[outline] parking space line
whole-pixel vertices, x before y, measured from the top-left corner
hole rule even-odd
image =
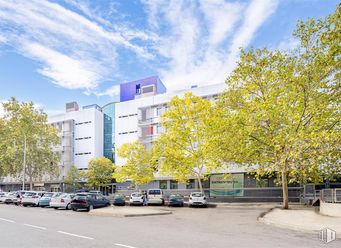
[[[114,245],[123,247],[128,248],[138,248],[136,247],[135,247],[127,245],[117,243]]]
[[[71,233],[60,231],[57,232],[59,233],[71,236],[82,238],[86,239],[93,240],[94,238],[81,235],[79,235]]]
[[[8,222],[15,223],[15,221],[7,219],[1,218],[0,219],[0,220]]]
[[[27,224],[23,224],[26,226],[39,229],[46,230],[46,229],[47,228],[38,226]]]

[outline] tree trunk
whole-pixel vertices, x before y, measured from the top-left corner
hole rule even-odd
[[[282,176],[281,174],[282,179],[282,183],[283,199],[283,209],[288,209],[288,188],[287,173],[286,171],[282,171]]]
[[[196,177],[198,178],[198,181],[200,192],[203,192],[202,184],[200,176]]]

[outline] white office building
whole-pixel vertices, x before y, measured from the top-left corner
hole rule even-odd
[[[212,98],[221,94],[226,87],[226,84],[217,84],[203,87],[197,87],[186,90],[177,91],[161,94],[148,95],[144,97],[140,95],[138,98],[124,102],[116,103],[115,122],[115,140],[116,148],[118,148],[125,143],[131,143],[139,139],[143,145],[145,145],[147,149],[151,147],[152,142],[156,140],[158,136],[163,130],[162,126],[160,124],[160,117],[166,109],[167,103],[176,95],[181,96],[187,92],[191,92],[195,95],[205,98]],[[119,157],[116,151],[115,160],[117,165],[124,165],[124,159]]]
[[[61,141],[60,145],[54,149],[61,154],[61,160],[60,164],[61,170],[61,177],[65,176],[71,165],[75,165],[78,169],[87,169],[89,160],[96,157],[103,157],[103,114],[101,108],[97,105],[92,105],[86,106],[79,110],[76,102],[66,104],[66,112],[59,115],[49,116],[49,123],[58,128]]]

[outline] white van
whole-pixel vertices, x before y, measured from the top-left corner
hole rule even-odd
[[[148,204],[157,204],[164,205],[164,198],[163,193],[161,189],[148,189],[147,192]]]

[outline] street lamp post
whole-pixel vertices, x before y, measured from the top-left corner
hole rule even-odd
[[[22,190],[25,190],[25,178],[26,162],[26,136],[24,133],[24,153],[23,157],[24,155],[23,160],[23,181]]]

